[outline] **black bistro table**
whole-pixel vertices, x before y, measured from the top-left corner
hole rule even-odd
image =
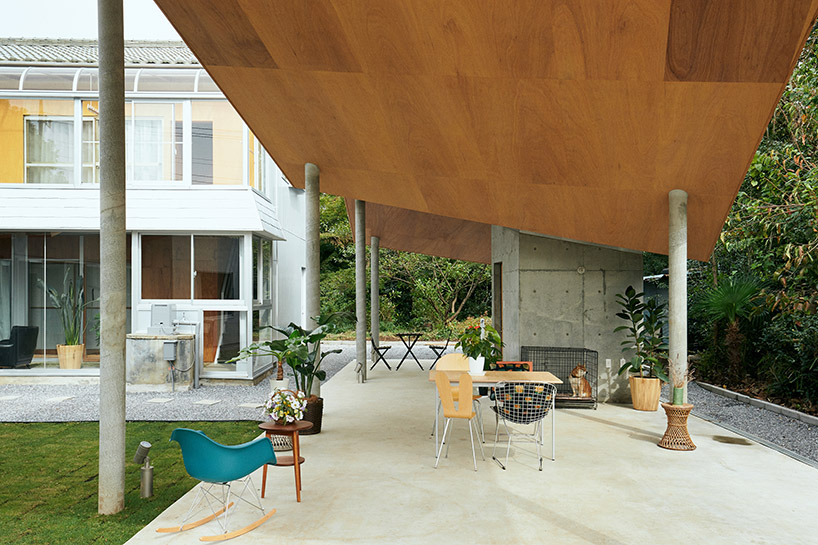
[[[398,333],[397,335],[406,348],[407,350],[403,357],[395,369],[398,370],[406,358],[411,355],[422,371],[424,369],[412,350],[415,345],[421,336],[421,333]]]

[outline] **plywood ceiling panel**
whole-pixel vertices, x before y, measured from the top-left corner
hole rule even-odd
[[[818,10],[818,0],[448,0],[156,0],[164,12],[292,182],[302,186],[305,161],[320,166],[322,191],[391,207],[612,246],[663,253],[667,251],[667,192],[678,188],[689,192],[689,256],[707,260],[724,220]],[[403,232],[428,245],[434,244],[412,229]]]
[[[488,264],[491,259],[491,225],[387,206],[369,202],[366,206],[366,240],[368,245],[371,236],[378,236],[380,247]],[[347,210],[352,226],[355,219],[354,200],[346,199]]]

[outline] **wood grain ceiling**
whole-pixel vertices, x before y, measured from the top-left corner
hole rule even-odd
[[[377,236],[381,247],[442,257],[491,264],[491,225],[454,218],[436,215],[367,202],[366,207],[366,240],[368,245],[371,236]],[[354,199],[346,199],[345,203],[354,238],[355,212]]]
[[[303,163],[314,162],[321,168],[321,191],[387,206],[611,246],[667,253],[667,191],[678,187],[689,192],[689,256],[707,260],[754,153],[816,17],[818,0],[155,0],[292,182],[303,186]]]

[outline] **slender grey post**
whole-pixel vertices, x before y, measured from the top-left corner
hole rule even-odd
[[[370,246],[370,312],[371,316],[370,323],[370,329],[373,347],[370,356],[373,361],[375,360],[374,345],[379,346],[379,336],[380,332],[379,319],[379,237],[372,235]]]
[[[100,334],[101,341],[100,360],[100,407],[98,513],[103,514],[114,514],[124,509],[125,473],[125,394],[126,287],[127,283],[126,250],[125,134],[123,4],[122,0],[98,0],[99,66],[100,88]]]
[[[303,325],[311,329],[318,324],[312,319],[320,315],[320,171],[317,165],[310,163],[305,163],[306,212],[305,216],[306,222],[305,230],[306,246],[306,317],[307,323]],[[316,380],[313,384],[312,392],[306,394],[320,395],[320,381]]]
[[[677,376],[684,376],[687,372],[687,257],[687,207],[688,195],[685,191],[676,189],[669,192],[669,252],[668,256],[669,268],[669,359],[673,372]],[[684,397],[684,402],[687,403],[687,391],[685,388]]]
[[[360,381],[365,382],[367,378],[366,337],[367,326],[366,319],[366,266],[365,227],[366,223],[365,212],[365,201],[355,200],[355,251],[356,273],[356,349],[357,369]]]

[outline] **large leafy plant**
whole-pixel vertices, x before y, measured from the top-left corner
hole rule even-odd
[[[83,316],[85,309],[94,301],[85,301],[84,286],[82,275],[75,281],[73,271],[67,267],[64,276],[62,293],[53,288],[47,288],[47,292],[52,303],[58,310],[61,322],[63,326],[65,342],[66,345],[79,345],[83,343],[85,327]]]
[[[272,327],[273,330],[281,334],[283,338],[255,343],[243,348],[236,357],[229,361],[232,362],[252,356],[260,356],[271,355],[278,361],[279,365],[286,364],[292,369],[297,390],[307,393],[311,393],[315,379],[320,381],[326,379],[326,371],[319,369],[323,360],[329,354],[340,353],[341,349],[325,351],[320,351],[320,343],[339,323],[356,319],[348,312],[338,312],[313,318],[318,325],[313,329],[306,329],[292,322],[287,327]]]
[[[662,335],[662,328],[666,315],[666,305],[653,298],[643,301],[644,293],[636,291],[632,286],[628,286],[624,293],[616,295],[617,302],[623,309],[615,315],[628,323],[617,327],[613,332],[626,331],[626,340],[621,342],[623,352],[633,351],[634,355],[620,367],[619,374],[629,371],[643,378],[658,378],[667,383],[668,378],[664,368],[664,363],[667,358],[667,348]]]
[[[485,359],[484,368],[492,368],[497,361],[502,357],[502,348],[504,345],[498,332],[491,325],[485,325],[484,330],[479,326],[467,326],[456,343],[455,348],[460,348],[466,357],[476,358],[483,356]]]
[[[706,291],[699,304],[701,311],[718,327],[724,328],[724,337],[723,341],[726,349],[729,371],[733,379],[740,380],[741,372],[741,360],[745,338],[741,331],[740,322],[749,318],[757,309],[754,301],[759,297],[762,285],[755,279],[751,277],[735,276],[723,279],[715,286]]]

